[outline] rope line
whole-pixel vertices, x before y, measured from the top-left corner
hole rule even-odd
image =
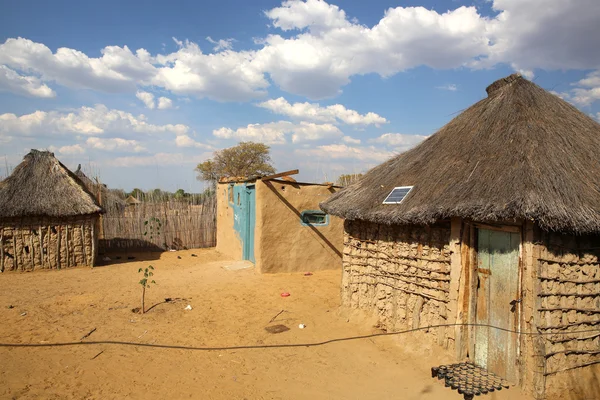
[[[440,324],[416,328],[395,332],[389,332],[355,336],[350,337],[336,338],[318,342],[306,343],[279,344],[265,345],[247,345],[233,346],[211,347],[202,347],[178,345],[142,343],[109,340],[105,341],[91,341],[47,343],[0,343],[0,347],[15,348],[31,348],[101,345],[99,344],[110,345],[133,346],[156,348],[201,351],[218,351],[280,348],[317,347],[335,343],[386,336],[392,336],[436,328],[447,327],[483,327],[495,329],[506,332],[511,333],[530,336],[537,336],[600,332],[600,328],[591,329],[567,332],[536,332],[518,331],[499,327],[487,324]]]

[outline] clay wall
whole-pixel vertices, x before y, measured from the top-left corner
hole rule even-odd
[[[301,216],[303,211],[319,211],[319,204],[340,189],[322,185],[305,184],[280,180],[256,181],[256,205],[255,256],[257,269],[264,273],[314,271],[341,268],[343,243],[343,219],[329,215],[326,226],[302,224]]]
[[[537,249],[537,277],[538,291],[537,295],[538,329],[543,335],[538,349],[543,355],[543,364],[546,388],[545,394],[548,399],[560,398],[575,399],[593,398],[600,393],[600,235],[592,235],[576,236],[557,233],[539,232],[536,243]]]
[[[229,200],[230,186],[234,187],[234,184],[224,183],[219,183],[216,190],[217,202],[217,227],[216,238],[217,236],[216,250],[225,255],[235,259],[242,259],[242,243],[238,233],[234,228],[234,209]]]
[[[427,227],[415,226],[381,225],[363,221],[345,221],[342,294],[342,302],[345,306],[375,313],[378,317],[380,328],[391,332],[439,324],[454,323],[454,316],[449,314],[450,267],[451,263],[450,237],[451,231],[450,222]],[[431,329],[424,344],[436,343],[448,347],[449,330],[443,329]]]
[[[0,221],[0,271],[31,271],[37,269],[58,269],[79,266],[93,266],[96,260],[97,248],[96,222],[98,216],[62,219],[24,219]]]

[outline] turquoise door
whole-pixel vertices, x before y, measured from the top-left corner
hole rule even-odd
[[[256,210],[255,185],[245,186],[244,195],[245,222],[243,238],[243,259],[248,260],[254,263],[255,262],[254,249]]]
[[[516,370],[517,334],[491,327],[497,327],[508,330],[516,331],[518,326],[519,312],[519,257],[520,233],[497,230],[483,229],[478,229],[478,242],[477,246],[478,254],[476,312],[476,323],[491,326],[489,327],[475,327],[475,363],[499,375],[512,380],[516,378]]]

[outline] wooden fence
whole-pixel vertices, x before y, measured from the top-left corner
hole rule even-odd
[[[216,199],[214,195],[205,197],[199,202],[194,202],[184,199],[178,200],[174,199],[158,201],[147,199],[135,205],[127,205],[122,202],[103,204],[106,213],[102,216],[99,235],[100,241],[99,248],[100,252],[161,250],[212,247],[216,245]]]

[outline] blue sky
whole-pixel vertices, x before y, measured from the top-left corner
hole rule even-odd
[[[78,163],[112,187],[201,191],[204,183],[195,180],[194,166],[219,150],[247,139],[269,143],[277,170],[300,168],[300,179],[310,181],[335,180],[340,174],[364,171],[419,143],[471,104],[485,97],[485,87],[497,79],[517,71],[596,118],[600,117],[600,4],[597,0],[391,1],[225,1],[216,2],[66,1],[2,1],[0,23],[0,176],[4,176],[32,148],[50,148],[66,165],[75,169]]]

